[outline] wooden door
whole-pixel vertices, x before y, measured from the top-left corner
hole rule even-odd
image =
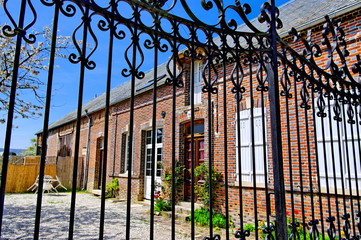
[[[184,200],[187,201],[191,201],[192,191],[192,156],[191,139],[186,139],[185,152],[185,165],[186,169],[185,173],[184,192]],[[204,137],[202,136],[203,137],[198,137],[194,138],[194,155],[193,159],[195,168],[204,162]],[[195,176],[195,184],[197,184],[198,180]]]

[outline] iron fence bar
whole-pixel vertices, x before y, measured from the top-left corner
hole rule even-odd
[[[331,200],[329,178],[329,174],[327,170],[327,165],[328,167],[327,160],[326,142],[325,129],[325,117],[326,119],[327,115],[325,112],[324,105],[320,104],[319,105],[319,111],[317,114],[320,119],[321,123],[322,146],[323,150],[323,154],[325,173],[326,191],[327,201],[328,217],[326,218],[326,222],[329,222],[329,226],[327,230],[328,235],[330,238],[332,240],[334,239],[333,235],[335,234],[334,229],[332,213]],[[320,89],[319,92],[319,100],[321,97],[321,99],[322,104],[324,100],[323,98],[324,92],[323,94],[324,89]],[[317,137],[315,137],[315,138],[317,142]],[[323,236],[324,234],[324,229],[323,231]],[[316,127],[318,126],[315,124]],[[315,131],[317,131],[317,128],[316,129]],[[320,190],[321,192],[321,187]]]
[[[345,192],[344,163],[343,164],[344,159],[342,148],[342,135],[341,130],[342,132],[342,122],[343,120],[341,115],[341,111],[342,105],[340,107],[340,100],[338,95],[335,95],[335,104],[333,107],[333,111],[335,115],[334,118],[335,122],[336,120],[337,128],[337,133],[338,153],[340,167],[339,171],[341,176],[341,188],[342,196],[343,204],[342,202],[343,210],[343,215],[341,215],[341,219],[339,218],[338,217],[338,221],[342,221],[340,220],[347,216],[347,212],[346,199]],[[337,185],[334,187],[337,188]]]
[[[74,153],[74,161],[72,181],[71,203],[70,210],[69,229],[68,238],[73,240],[75,216],[76,200],[77,179],[79,154],[80,138],[81,122],[82,114],[83,94],[85,74],[85,68],[88,63],[88,59],[86,57],[86,46],[88,34],[88,30],[90,22],[89,15],[89,9],[86,5],[84,11],[82,8],[83,17],[82,22],[79,27],[84,23],[83,32],[83,37],[82,35],[83,43],[82,48],[80,53],[80,72],[79,79],[78,100],[77,113],[75,142]],[[75,44],[75,31],[73,34],[73,41]]]
[[[226,228],[226,239],[228,240],[229,238],[229,190],[228,183],[229,185],[228,176],[228,143],[228,120],[227,107],[228,103],[227,98],[227,62],[228,64],[227,57],[228,59],[226,51],[222,51],[223,69],[223,98],[224,98],[223,102],[224,122],[223,121],[224,126],[223,131],[224,129],[224,176],[225,180],[224,182],[225,186],[224,191],[225,189],[225,208]],[[212,110],[212,114],[213,116],[213,112]],[[223,41],[221,42],[224,42],[224,38]]]
[[[249,81],[250,97],[250,136],[251,148],[250,150],[251,156],[249,156],[252,165],[251,169],[252,173],[252,186],[254,206],[253,212],[254,216],[254,219],[255,229],[258,229],[259,226],[258,221],[258,212],[257,205],[258,201],[257,199],[256,174],[255,153],[255,137],[254,132],[255,128],[254,123],[255,118],[254,111],[254,102],[253,71],[253,58],[252,53],[249,53],[248,56]],[[258,239],[259,235],[258,231],[255,231],[255,238]],[[270,223],[267,223],[267,227],[268,225]]]
[[[240,239],[246,239],[246,235],[250,234],[249,230],[247,233],[244,229],[243,214],[243,193],[242,172],[242,168],[241,145],[241,141],[240,118],[240,113],[241,109],[240,106],[240,102],[242,99],[241,84],[240,79],[244,77],[243,72],[239,70],[238,64],[242,64],[241,63],[240,55],[236,54],[235,59],[235,70],[237,82],[238,89],[236,89],[236,116],[237,146],[237,151],[236,151],[238,166],[238,181],[239,187],[238,185],[239,203],[238,201],[239,207],[239,211],[240,231],[235,232],[235,234],[237,238],[237,234]],[[236,42],[236,47],[240,47],[239,46]],[[242,66],[239,67],[242,69]],[[233,75],[232,73],[231,78]]]
[[[268,167],[267,146],[267,131],[266,116],[267,114],[265,110],[266,108],[265,98],[265,94],[268,90],[267,86],[265,86],[266,83],[264,77],[264,64],[262,63],[262,59],[265,59],[262,53],[260,55],[260,62],[261,66],[260,73],[260,80],[262,84],[260,87],[261,87],[261,108],[262,114],[261,112],[262,122],[262,131],[263,153],[263,158],[264,176],[265,188],[266,210],[266,219],[267,223],[270,223],[271,211],[271,202],[269,188],[269,184],[268,180],[269,176],[268,171]],[[272,228],[268,229],[272,234],[273,229]]]
[[[297,226],[295,214],[295,199],[294,186],[293,163],[294,159],[292,155],[292,151],[291,136],[292,135],[290,126],[291,124],[290,115],[286,114],[287,138],[287,144],[288,148],[287,155],[288,153],[289,176],[290,186],[289,190],[290,194],[290,199],[292,212],[292,216],[291,225],[286,226],[291,228],[291,234],[288,236],[291,240],[300,238],[297,230]],[[298,93],[296,91],[292,96],[292,84],[289,78],[287,66],[282,58],[281,60],[282,72],[281,83],[283,79],[283,89],[279,95],[284,96],[286,113],[290,113],[290,101],[293,96]],[[284,48],[282,50],[282,54],[286,57],[286,52]]]
[[[154,68],[153,66],[154,71],[153,82],[154,80],[153,87],[153,100],[152,123],[152,158],[151,179],[152,177],[151,184],[151,202],[150,231],[150,239],[154,239],[154,205],[155,201],[154,197],[155,187],[155,181],[156,167],[157,169],[156,163],[157,159],[156,152],[156,140],[157,130],[156,126],[157,106],[157,95],[158,61],[158,56],[160,45],[158,34],[155,34],[154,37],[153,41],[154,47]],[[158,28],[157,24],[156,23],[156,28]],[[157,20],[157,15],[156,18]]]
[[[208,153],[209,151],[208,158],[208,166],[209,184],[208,188],[209,194],[209,239],[213,239],[213,186],[213,181],[212,177],[213,173],[213,145],[212,147],[213,142],[212,119],[212,111],[211,113],[212,105],[212,96],[213,92],[208,88],[207,100],[208,126]],[[211,67],[209,64],[207,69],[204,70],[208,70],[208,83],[211,83],[212,75],[211,71]],[[207,59],[211,64],[212,60],[212,56],[208,53]]]
[[[48,129],[49,123],[49,117],[50,113],[52,89],[54,73],[55,57],[55,52],[56,48],[59,17],[60,4],[58,1],[54,3],[55,7],[54,9],[53,26],[51,45],[50,54],[48,75],[45,106],[44,115],[43,125],[42,144],[42,149],[40,163],[39,178],[39,182],[37,200],[35,221],[34,234],[34,239],[39,239],[40,228],[41,214],[42,205],[43,187],[43,181],[45,169],[45,164],[47,152]]]
[[[312,94],[312,109],[313,129],[313,135],[315,147],[315,160],[316,164],[317,180],[317,185],[318,189],[317,192],[318,196],[318,200],[320,204],[319,206],[320,212],[319,211],[320,217],[321,229],[322,237],[325,236],[325,229],[324,224],[323,218],[324,220],[323,207],[322,192],[321,185],[320,168],[319,164],[320,162],[318,149],[318,142],[317,137],[318,139],[317,129],[316,108],[315,106],[316,96],[315,94],[317,93],[316,89],[314,85],[313,84],[311,88]],[[321,89],[321,93],[322,95],[322,91]],[[314,73],[311,74],[314,75]]]
[[[304,197],[305,199],[304,192],[304,184],[302,178],[303,174],[302,161],[301,140],[300,129],[300,122],[296,120],[296,129],[297,141],[298,167],[300,179],[299,178],[300,183],[299,184],[301,198],[301,202],[302,208],[301,206],[302,216],[302,222],[303,236],[305,239],[306,235],[306,230],[305,221],[306,223],[305,214],[305,202]],[[293,84],[295,96],[294,98],[295,103],[294,108],[295,106],[295,115],[296,119],[299,119],[299,108],[298,89],[297,87],[298,83],[298,79],[296,75],[294,75]],[[295,57],[292,61],[296,61]]]
[[[129,65],[130,72],[131,76],[131,89],[130,106],[129,129],[129,149],[133,152],[134,125],[135,119],[134,121],[135,99],[135,90],[136,84],[135,86],[136,76],[137,48],[136,48],[139,43],[138,29],[134,27],[132,34],[132,61]],[[132,181],[133,154],[129,154],[129,160],[127,182],[127,205],[126,228],[126,240],[130,239],[131,219],[131,203]],[[132,7],[134,17],[136,22],[138,22],[139,18],[138,14],[139,10],[137,6]]]
[[[340,215],[338,205],[338,194],[336,174],[335,161],[335,151],[333,141],[334,143],[333,131],[334,131],[332,123],[332,113],[331,106],[332,108],[331,101],[331,94],[329,98],[328,96],[328,118],[330,129],[330,135],[332,158],[333,176],[333,180],[335,195],[335,199],[337,204],[336,211],[337,221],[338,230],[341,227],[339,219],[340,219]],[[339,237],[341,240],[341,231],[337,231],[339,232]]]
[[[344,228],[344,233],[345,231],[346,238],[351,238],[351,231],[352,229],[354,234],[355,233],[354,214],[353,198],[352,183],[351,184],[352,179],[350,167],[350,153],[348,143],[348,137],[347,124],[353,125],[347,121],[345,110],[347,104],[350,104],[351,99],[345,99],[345,97],[342,101],[341,113],[343,117],[343,126],[344,136],[345,137],[340,140],[344,141],[345,153],[346,166],[345,167],[347,171],[346,175],[348,176],[349,195],[350,209],[351,209],[347,216],[352,219],[351,220],[352,224],[352,228],[347,224]],[[345,201],[344,203],[346,207],[345,212],[347,208],[346,203],[346,193],[344,193],[345,195]],[[353,135],[352,131],[350,135]],[[348,218],[345,220],[348,221]],[[344,217],[346,218],[346,214]],[[347,181],[346,184],[347,186]]]
[[[190,98],[191,114],[190,121],[191,139],[190,143],[191,151],[191,220],[192,218],[191,225],[191,239],[194,240],[195,238],[195,202],[196,198],[195,193],[195,166],[195,143],[194,145],[195,138],[194,134],[195,108],[194,100],[195,98],[194,94],[195,88],[195,68],[196,50],[193,44],[190,47],[191,60],[190,65]],[[191,37],[194,38],[193,34]]]
[[[26,32],[24,26],[24,21],[26,9],[26,0],[22,0],[21,3],[19,18],[18,23],[18,27],[14,21],[14,37],[16,34],[16,48],[15,48],[13,73],[11,83],[9,103],[7,119],[6,130],[4,145],[3,158],[1,180],[1,187],[0,212],[0,237],[2,233],[3,219],[4,210],[5,192],[6,188],[7,178],[9,159],[10,147],[12,131],[14,114],[15,103],[17,80],[18,76],[19,64],[21,51],[22,41],[25,36]],[[7,10],[7,4],[8,0],[5,0],[3,4],[8,17],[11,17]],[[2,31],[6,37],[4,26]]]
[[[173,133],[171,138],[172,144],[172,164],[171,168],[172,174],[172,183],[171,181],[172,189],[171,197],[172,199],[172,210],[171,208],[172,214],[171,222],[172,228],[171,239],[174,240],[176,239],[175,233],[176,229],[175,218],[176,220],[175,211],[176,211],[175,206],[177,201],[176,197],[178,196],[176,195],[178,190],[176,184],[176,165],[175,167],[176,161],[176,138],[174,133],[176,132],[176,113],[177,101],[176,103],[177,97],[177,77],[178,77],[176,73],[177,56],[177,51],[174,50],[177,49],[177,43],[173,38],[172,45],[172,56],[173,62],[172,71],[173,75],[171,81],[172,79],[172,133]]]
[[[308,223],[311,229],[310,232],[311,238],[314,238],[311,236],[314,236],[317,240],[319,233],[317,227],[317,225],[319,222],[315,217],[314,193],[312,175],[311,151],[310,146],[310,134],[306,134],[306,143],[307,154],[308,170],[309,192],[310,198],[311,212],[311,216],[312,220]],[[309,121],[309,117],[308,110],[309,112],[311,106],[309,104],[310,99],[302,99],[302,103],[304,103],[305,104],[304,109],[304,113],[305,125],[306,133],[310,133]],[[303,79],[305,86],[306,88],[306,81],[307,80]],[[313,102],[313,98],[311,101]],[[303,64],[302,67],[304,67]]]
[[[360,129],[359,124],[360,126],[359,116],[360,112],[358,110],[358,106],[360,106],[360,102],[358,102],[355,106],[356,125],[357,137],[358,141],[358,156],[360,161],[359,162],[361,161],[361,144],[360,133]],[[356,224],[359,232],[359,237],[361,234],[361,214],[360,197],[359,186],[358,182],[358,178],[356,177],[357,181],[356,179],[357,198],[357,207],[358,211],[356,214],[356,215],[358,218],[358,223]],[[355,157],[355,175],[357,172],[357,163],[356,161],[357,157]]]
[[[109,23],[109,34],[108,55],[106,83],[105,110],[104,123],[105,121],[104,128],[104,143],[102,169],[102,186],[101,203],[100,216],[99,235],[99,239],[103,239],[104,235],[105,208],[106,186],[107,172],[108,148],[109,126],[110,104],[110,95],[112,78],[113,56],[114,32],[114,21],[112,18]]]
[[[271,16],[270,29],[270,36],[272,53],[271,58],[271,66],[269,66],[269,96],[270,106],[271,128],[273,169],[274,175],[275,202],[276,210],[276,238],[279,240],[286,240],[287,238],[285,202],[285,195],[283,163],[282,148],[282,142],[280,120],[280,114],[278,110],[280,109],[279,88],[278,75],[277,42],[276,21],[276,9],[275,0],[270,0],[271,6],[270,12]]]
[[[355,116],[357,137],[358,148],[354,147],[354,149],[358,149],[358,154],[355,153],[354,164],[355,171],[355,175],[357,180],[360,179],[356,176],[358,176],[357,169],[357,161],[356,163],[357,156],[356,156],[357,154],[361,162],[361,147],[360,128],[360,121],[359,116],[360,112],[358,110],[358,106],[360,106],[360,105],[359,101],[356,105],[355,103]],[[356,189],[358,202],[357,206],[358,208],[358,212],[361,212],[360,199],[360,191],[358,181],[356,181]]]

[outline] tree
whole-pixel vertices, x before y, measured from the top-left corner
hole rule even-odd
[[[45,97],[39,89],[46,83],[38,77],[40,73],[48,70],[47,61],[49,57],[52,31],[51,27],[47,26],[39,32],[31,32],[37,37],[38,41],[32,45],[24,42],[21,48],[21,55],[19,63],[17,86],[17,92],[15,101],[14,118],[22,117],[23,118],[36,118],[42,115],[40,111],[43,107],[44,103],[43,100]],[[0,123],[5,123],[5,117],[7,114],[9,106],[10,91],[13,73],[14,57],[16,42],[15,38],[10,38],[5,36],[1,30],[0,33],[0,48],[2,51],[0,54],[0,112],[3,112],[3,117],[0,116]],[[66,37],[58,36],[57,40],[56,57],[66,57],[62,52],[62,50],[68,48],[71,43],[70,37]],[[31,91],[35,99],[30,101],[23,96],[27,96],[24,91]],[[0,30],[4,27],[0,25]]]
[[[36,155],[37,139],[35,138],[31,138],[30,140],[31,144],[32,145],[27,148],[27,149],[22,152],[21,153],[22,156],[34,156]]]

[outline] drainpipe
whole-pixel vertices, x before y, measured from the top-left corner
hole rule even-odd
[[[90,150],[89,145],[90,147],[90,133],[91,123],[91,119],[88,113],[88,111],[86,108],[85,113],[86,118],[87,116],[88,122],[88,132],[87,137],[86,154],[86,162],[84,168],[84,179],[83,183],[82,190],[85,190],[87,186],[88,174],[89,156]]]

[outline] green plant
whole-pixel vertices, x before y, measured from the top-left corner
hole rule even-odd
[[[250,232],[254,232],[256,228],[255,227],[252,223],[249,223],[244,226],[244,230],[248,230]]]
[[[161,192],[159,191],[158,190],[154,196],[155,201],[154,210],[154,211],[159,212],[166,211],[170,211],[171,209],[171,201],[167,200],[164,199],[162,195],[161,197]]]
[[[175,169],[174,173],[175,177],[174,181],[175,183],[175,202],[177,203],[179,200],[179,196],[178,192],[182,189],[184,181],[184,172],[185,168],[183,164],[176,160],[175,165]],[[164,196],[166,200],[171,200],[172,196],[173,187],[172,186],[172,181],[173,177],[171,168],[165,170],[162,181],[162,191]]]
[[[112,198],[113,198],[117,196],[119,191],[119,183],[117,178],[113,178],[111,183],[108,183],[106,186],[106,196]]]
[[[309,230],[309,226],[305,226],[306,231],[304,231],[304,228],[302,223],[300,223],[296,218],[294,223],[293,224],[292,220],[293,219],[287,218],[287,223],[288,229],[287,227],[287,232],[289,239],[307,240],[311,240],[315,238],[311,238],[310,233],[306,230]],[[272,229],[272,235],[274,239],[276,239],[275,232],[275,223],[269,223],[268,225],[266,221],[260,221],[260,223],[258,229],[260,234],[260,238],[263,239],[268,239],[267,236],[267,226]],[[318,237],[319,240],[329,240],[330,238],[321,234]]]
[[[194,212],[194,222],[201,226],[210,226],[210,214],[209,210],[205,208],[200,208],[202,209],[196,209]],[[212,222],[213,227],[225,228],[227,220],[223,214],[215,213],[213,214],[212,215]],[[190,220],[192,220],[192,217],[190,217]]]
[[[212,173],[210,177],[208,165],[207,163],[202,163],[194,169],[194,172],[195,176],[199,178],[198,184],[195,185],[195,193],[197,194],[198,198],[205,206],[208,206],[210,202],[210,183],[212,183],[212,200],[215,200],[217,196],[215,192],[216,189],[218,185],[222,178],[222,174],[213,168],[212,169]]]

